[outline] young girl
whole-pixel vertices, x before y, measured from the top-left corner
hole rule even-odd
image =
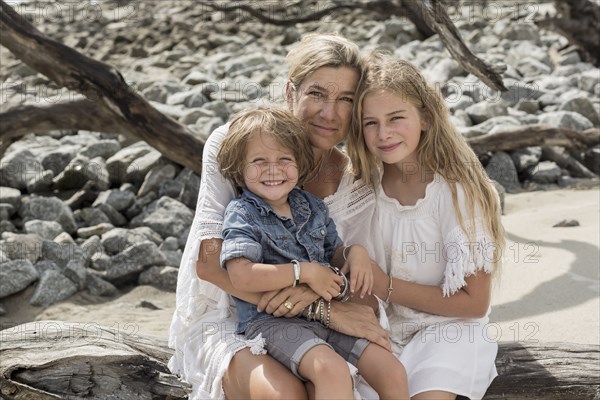
[[[344,247],[323,200],[295,187],[303,184],[313,168],[312,148],[300,122],[288,111],[264,108],[242,112],[234,117],[218,155],[221,174],[243,190],[241,196],[231,201],[224,215],[221,263],[227,270],[234,288],[248,292],[263,292],[306,283],[322,298],[306,309],[306,318],[277,318],[264,312],[258,312],[255,305],[235,297],[238,324],[237,332],[251,339],[263,337],[268,353],[286,366],[297,376],[314,384],[316,398],[349,399],[353,397],[352,382],[346,361],[352,363],[383,399],[408,398],[405,370],[393,354],[376,344],[329,329],[331,299],[344,296],[343,290],[349,287],[342,274],[337,274],[325,264],[343,267],[347,261],[350,271],[350,293],[370,294],[372,283],[371,263],[367,252],[360,244]],[[287,300],[283,305],[291,311],[296,305]]]
[[[454,399],[457,394],[472,398],[481,398],[496,375],[495,360],[497,345],[487,334],[492,275],[497,272],[504,241],[497,194],[474,153],[459,133],[451,125],[442,96],[428,84],[416,68],[407,62],[387,58],[376,53],[369,61],[365,77],[360,86],[357,107],[357,134],[351,137],[348,147],[355,175],[373,184],[377,192],[377,206],[385,251],[388,276],[379,271],[375,273],[374,293],[387,300],[394,349],[407,369],[411,399]]]

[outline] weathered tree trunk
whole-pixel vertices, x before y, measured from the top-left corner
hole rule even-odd
[[[567,38],[569,42],[581,48],[586,56],[595,66],[600,66],[600,5],[596,2],[585,0],[555,0],[555,4],[558,14],[556,17],[544,19],[536,22],[539,27],[556,31]]]
[[[529,125],[514,128],[506,131],[494,133],[467,139],[468,143],[478,155],[488,152],[505,151],[510,151],[525,147],[536,146],[560,146],[580,150],[584,150],[600,143],[600,129],[592,128],[581,133],[565,129],[553,127],[546,125]]]
[[[0,0],[0,43],[12,52],[16,57],[60,86],[75,90],[92,100],[98,109],[97,114],[110,115],[131,134],[144,140],[168,158],[189,168],[199,174],[202,170],[200,161],[204,143],[183,125],[158,111],[128,85],[120,73],[113,67],[85,56],[73,49],[45,36],[4,2]],[[4,136],[10,134],[1,126],[0,139],[4,140]],[[0,120],[5,116],[0,113]],[[81,118],[88,117],[82,114]]]
[[[102,399],[110,398],[121,399],[184,399],[190,392],[189,385],[179,380],[168,371],[166,364],[172,353],[164,341],[157,338],[128,334],[127,326],[121,332],[94,324],[83,324],[54,321],[41,321],[24,324],[0,332],[0,393],[6,399],[54,399],[79,398]],[[562,343],[537,344],[505,343],[500,345],[497,363],[499,374],[486,394],[485,399],[593,399],[600,395],[600,346]]]

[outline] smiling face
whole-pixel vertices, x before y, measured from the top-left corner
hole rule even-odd
[[[349,133],[354,99],[359,77],[357,71],[348,67],[321,67],[305,78],[299,86],[293,92],[288,85],[288,104],[294,115],[304,123],[311,145],[315,148],[321,150],[329,150],[344,140]]]
[[[259,132],[252,135],[246,146],[245,166],[243,175],[244,183],[247,188],[275,209],[287,202],[288,193],[298,184],[298,169],[293,151],[283,146],[271,135],[267,133]]]
[[[369,94],[364,97],[362,105],[362,127],[365,143],[370,152],[386,164],[394,164],[400,166],[407,163],[417,163],[416,150],[420,140],[422,131],[427,127],[418,110],[410,101],[389,91],[381,90]]]

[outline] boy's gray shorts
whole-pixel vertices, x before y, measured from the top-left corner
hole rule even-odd
[[[302,358],[309,350],[318,345],[327,345],[349,362],[356,366],[358,360],[369,343],[369,341],[340,333],[324,326],[319,322],[296,318],[279,318],[268,316],[249,323],[245,330],[245,336],[251,339],[261,334],[266,343],[265,347],[268,354],[289,368],[293,374],[305,381],[298,373],[298,367]]]

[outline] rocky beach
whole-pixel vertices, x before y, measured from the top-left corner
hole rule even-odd
[[[496,92],[465,71],[448,53],[437,35],[423,38],[408,18],[361,10],[332,12],[319,20],[285,26],[267,25],[242,12],[222,13],[192,1],[108,2],[86,3],[16,3],[11,5],[45,34],[86,55],[115,66],[131,86],[161,112],[188,126],[202,140],[237,111],[266,103],[282,103],[286,76],[285,54],[304,33],[336,31],[357,42],[364,52],[381,47],[418,65],[444,94],[454,123],[466,139],[541,124],[590,135],[600,127],[600,71],[561,34],[539,28],[533,21],[555,11],[551,3],[486,2],[448,10],[469,49],[488,63],[507,65],[502,77],[508,92]],[[121,134],[74,130],[57,130],[49,132],[32,132],[9,145],[0,158],[0,327],[7,328],[26,322],[51,319],[97,324],[166,338],[175,300],[174,294],[180,260],[193,218],[200,182],[200,175],[171,161],[142,140]],[[584,148],[537,146],[479,154],[483,166],[498,183],[505,202],[503,219],[510,241],[508,258],[496,289],[492,319],[498,323],[498,340],[534,340],[599,344],[599,206],[600,145],[596,143]],[[76,102],[82,95],[56,85],[0,47],[1,113],[18,106]],[[273,18],[297,17],[325,7],[323,2],[306,2],[304,6],[293,5],[281,16],[273,7]]]

